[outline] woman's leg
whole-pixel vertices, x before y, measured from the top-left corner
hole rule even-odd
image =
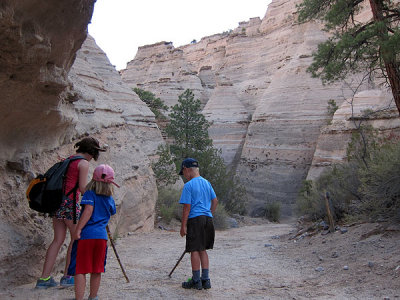
[[[100,285],[101,277],[101,273],[92,273],[90,277],[90,293],[89,297],[91,298],[95,298],[97,295]]]
[[[72,246],[74,241],[72,239],[72,235],[76,228],[77,224],[73,224],[73,220],[70,220],[64,219],[65,226],[68,227],[70,234],[71,239],[69,244],[66,256],[66,263],[64,271],[64,276],[69,275],[68,273],[68,269],[70,262],[71,258],[71,254]]]
[[[59,219],[53,218],[53,229],[54,233],[52,242],[47,250],[41,278],[45,278],[49,277],[53,268],[59,251],[61,247],[64,242],[66,235],[66,226],[63,221]]]
[[[85,274],[76,274],[74,277],[75,296],[76,300],[82,300],[84,296],[86,283],[86,279]]]

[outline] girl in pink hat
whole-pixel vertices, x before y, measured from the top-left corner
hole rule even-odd
[[[113,197],[113,185],[119,187],[114,181],[114,171],[109,165],[101,164],[94,171],[92,179],[86,187],[86,191],[82,197],[81,202],[82,210],[80,218],[73,236],[74,242],[71,255],[71,261],[68,271],[69,274],[74,274],[75,284],[75,298],[79,300],[83,299],[86,285],[86,274],[90,274],[90,291],[89,300],[98,299],[97,295],[100,285],[101,275],[105,270],[108,237],[106,227],[108,224],[110,217],[116,213],[115,203]]]

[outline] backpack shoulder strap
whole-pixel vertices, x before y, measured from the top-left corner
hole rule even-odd
[[[77,160],[82,160],[80,159],[88,160],[82,156],[78,155],[76,156],[70,157],[65,160],[69,160],[71,162]]]

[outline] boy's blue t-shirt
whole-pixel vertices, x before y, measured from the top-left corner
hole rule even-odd
[[[87,223],[84,227],[81,232],[81,240],[86,239],[103,239],[108,240],[108,236],[107,234],[106,227],[111,216],[116,213],[116,209],[114,199],[110,196],[98,195],[92,190],[88,190],[90,191],[86,191],[82,197],[81,204],[83,206],[82,213],[84,210],[84,205],[91,205],[94,207],[93,212],[90,218]]]
[[[179,204],[190,204],[191,206],[190,212],[188,218],[192,218],[203,215],[207,216],[212,217],[211,208],[211,200],[217,197],[209,181],[200,176],[199,176],[192,179],[185,184],[182,192]]]

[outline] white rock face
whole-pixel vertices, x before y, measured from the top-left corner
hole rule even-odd
[[[29,209],[25,196],[25,191],[29,182],[36,174],[43,173],[59,159],[75,153],[73,146],[79,139],[89,134],[108,146],[108,151],[101,154],[97,162],[90,162],[89,176],[97,164],[104,163],[110,164],[115,170],[117,182],[121,185],[121,189],[116,189],[114,197],[117,205],[117,215],[112,218],[110,228],[123,235],[129,232],[152,230],[154,226],[155,204],[157,197],[157,189],[154,175],[151,166],[158,145],[164,143],[153,114],[131,89],[122,83],[120,75],[110,63],[102,50],[97,46],[93,38],[88,37],[76,55],[75,63],[62,70],[63,83],[54,87],[53,83],[58,77],[48,79],[48,90],[40,83],[38,88],[33,72],[30,80],[12,80],[11,85],[6,84],[10,79],[0,82],[0,88],[7,96],[1,104],[3,114],[17,118],[13,125],[0,132],[2,151],[0,157],[0,176],[1,182],[0,195],[0,239],[8,242],[0,247],[0,274],[3,280],[0,286],[32,280],[40,275],[46,250],[52,238],[52,227],[50,218],[46,218]],[[59,254],[55,271],[63,269],[66,248],[66,243]],[[11,71],[15,66],[6,61],[1,61]],[[40,60],[36,65],[30,67],[41,69]],[[82,30],[86,34],[86,23]],[[14,100],[16,105],[10,105]]]
[[[77,116],[76,130],[78,134],[85,134],[95,128],[97,136],[109,145],[109,151],[101,160],[110,164],[115,168],[116,176],[120,176],[121,189],[117,190],[116,198],[120,207],[118,217],[114,222],[120,234],[141,230],[147,231],[153,229],[154,223],[154,210],[157,193],[154,175],[150,165],[158,146],[163,142],[160,132],[155,122],[154,114],[149,109],[130,88],[123,84],[119,74],[111,64],[105,54],[96,44],[93,38],[89,35],[78,54],[69,76],[74,88],[65,96],[79,101],[72,102]]]
[[[306,176],[312,160],[320,129],[328,121],[327,101],[334,98],[339,105],[343,100],[343,95],[349,95],[348,89],[343,88],[341,83],[324,87],[319,80],[311,78],[306,69],[312,61],[311,54],[320,42],[327,38],[320,23],[313,22],[300,25],[296,24],[296,5],[299,1],[276,0],[271,3],[263,20],[255,18],[239,23],[239,27],[232,31],[203,38],[197,43],[175,48],[171,44],[161,43],[139,48],[137,55],[121,73],[123,81],[133,86],[137,86],[154,93],[169,105],[177,104],[178,95],[188,88],[193,90],[197,98],[204,103],[203,113],[213,124],[210,129],[210,134],[216,147],[221,148],[226,163],[235,170],[246,187],[250,197],[249,212],[254,215],[261,214],[267,203],[280,202],[283,214],[291,214],[297,192]]]

